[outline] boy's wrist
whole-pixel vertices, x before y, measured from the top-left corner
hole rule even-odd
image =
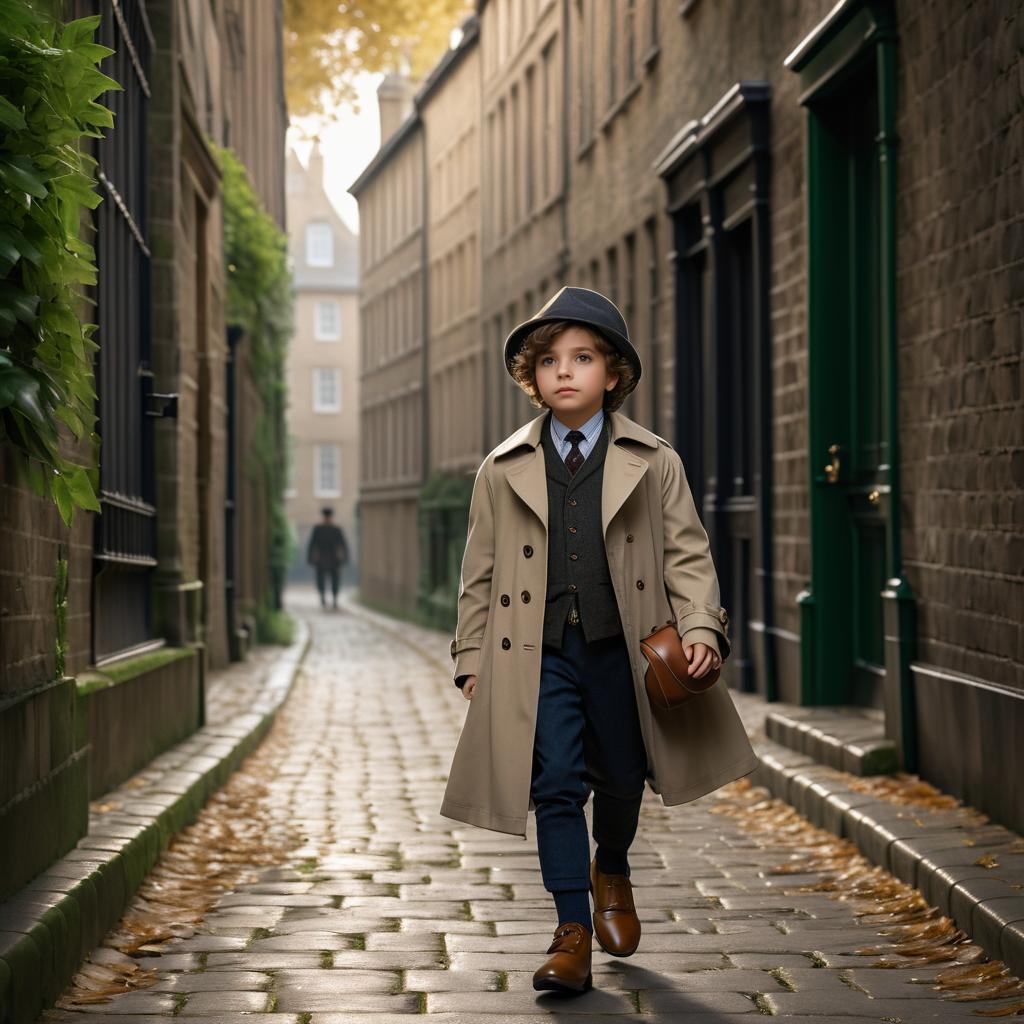
[[[709,647],[718,657],[721,662],[722,658],[721,649],[717,634],[712,630],[706,627],[694,627],[685,631],[681,636],[682,646],[688,646],[697,643],[702,643]]]

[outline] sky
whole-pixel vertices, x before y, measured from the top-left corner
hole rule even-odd
[[[384,76],[378,73],[363,73],[356,78],[355,85],[359,97],[360,113],[355,113],[348,106],[331,111],[335,119],[321,129],[321,150],[323,154],[325,190],[340,216],[353,231],[359,233],[358,207],[356,200],[345,191],[372,159],[380,146],[380,130],[376,94],[377,87]],[[301,130],[314,132],[321,124],[310,118],[293,118],[286,140],[298,153],[303,163],[307,164],[312,142],[302,138]]]

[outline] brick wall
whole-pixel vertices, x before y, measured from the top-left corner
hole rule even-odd
[[[918,602],[918,657],[922,661],[1024,691],[1024,579],[1024,444],[1021,353],[1024,340],[1021,300],[1024,290],[1024,132],[1020,91],[1024,18],[1020,6],[991,0],[954,6],[920,0],[900,8],[898,277],[904,562]]]
[[[0,842],[0,901],[73,845],[86,830],[86,747],[79,747],[75,681],[57,676],[57,560],[68,559],[68,628],[65,673],[88,661],[91,515],[77,513],[72,528],[66,527],[53,504],[20,486],[11,450],[0,445],[0,712],[0,836],[21,836],[19,843]],[[48,828],[32,827],[42,819],[50,823]]]

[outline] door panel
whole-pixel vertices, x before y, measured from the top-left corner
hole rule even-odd
[[[733,627],[731,666],[733,685],[742,691],[758,690],[752,653],[751,628],[755,615],[760,622],[760,609],[755,606],[757,589],[752,573],[757,524],[754,470],[756,463],[754,389],[755,354],[754,323],[753,226],[749,217],[728,230],[722,229],[721,287],[719,293],[718,399],[721,404],[718,420],[722,451],[717,502],[719,572]]]
[[[823,491],[823,500],[814,506],[816,522],[812,535],[815,592],[819,610],[819,643],[828,644],[829,661],[819,666],[818,695],[824,702],[884,706],[883,592],[886,581],[886,521],[882,496],[888,492],[888,453],[883,418],[885,393],[881,290],[880,161],[878,147],[878,102],[874,60],[866,60],[830,98],[815,105],[813,116],[812,194],[812,236],[821,247],[816,259],[825,307],[820,309],[811,329],[811,401],[817,403],[811,457],[815,462],[815,485]]]

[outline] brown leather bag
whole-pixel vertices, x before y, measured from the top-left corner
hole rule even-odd
[[[688,664],[674,619],[640,640],[640,647],[649,664],[645,674],[645,686],[651,705],[658,710],[672,710],[684,705],[687,701],[705,691],[717,682],[721,673],[721,665],[709,671],[701,679],[688,676]]]

